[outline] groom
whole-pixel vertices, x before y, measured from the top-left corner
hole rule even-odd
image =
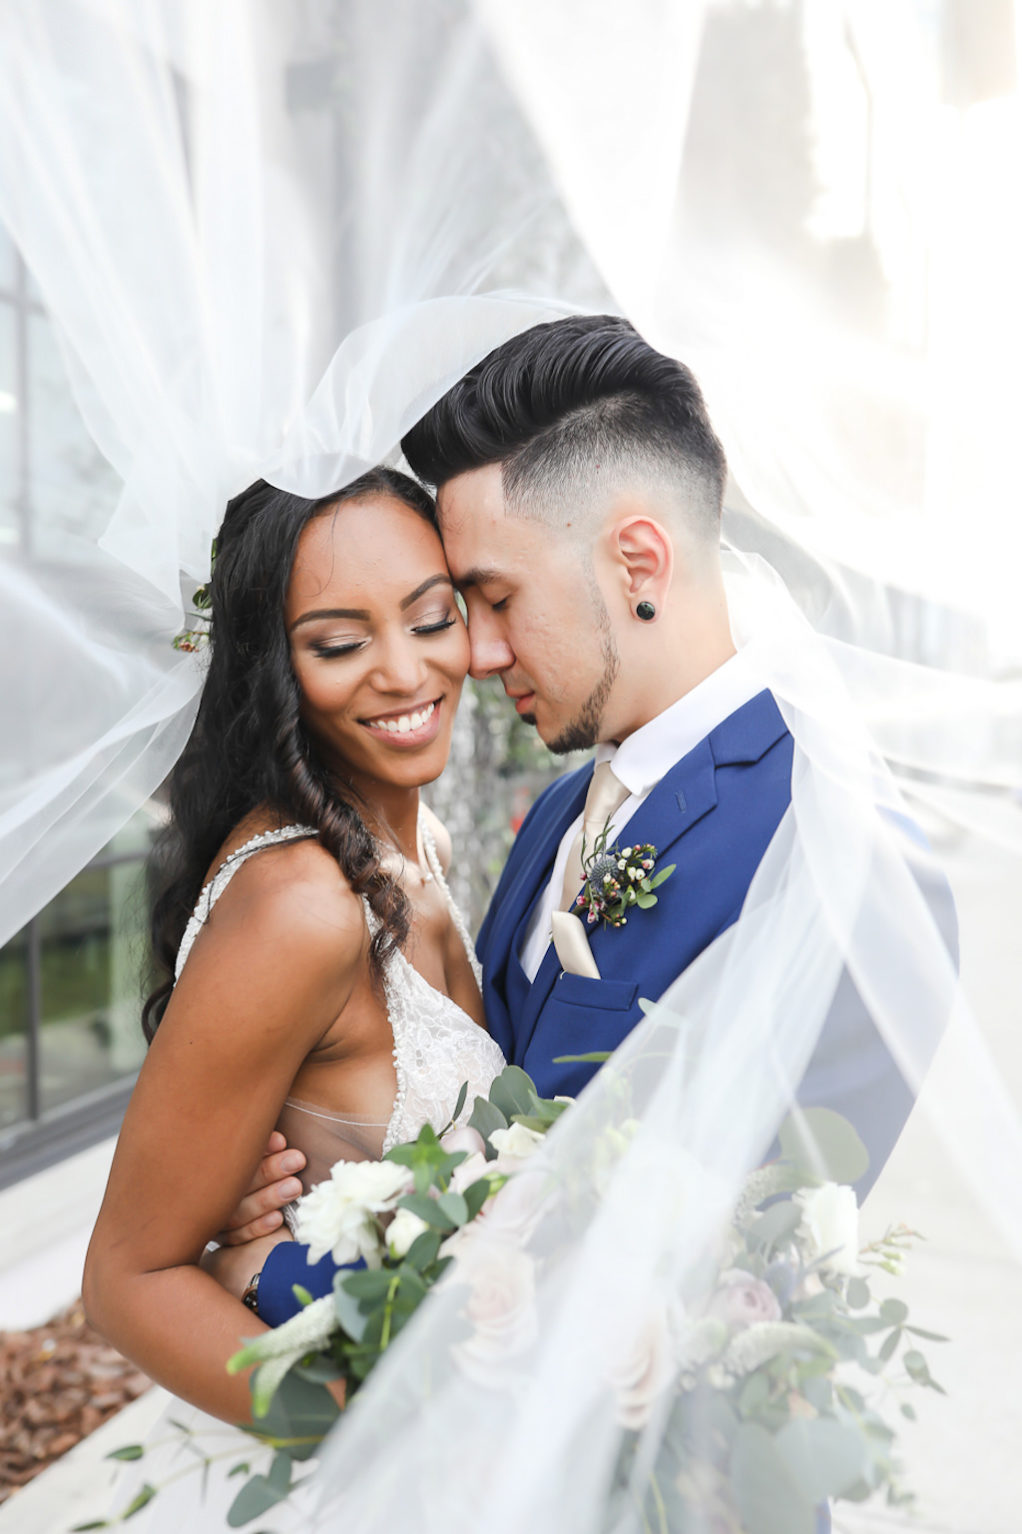
[[[505,343],[469,372],[410,432],[402,444],[412,469],[437,488],[440,528],[452,573],[467,605],[474,677],[499,677],[518,712],[556,753],[596,748],[592,762],[555,782],[537,801],[519,832],[479,936],[487,1020],[507,1059],[529,1071],[542,1095],[578,1094],[596,1066],[554,1063],[558,1056],[614,1049],[640,1020],[639,998],[655,999],[737,918],[757,867],[790,801],[793,742],[772,696],[761,688],[732,641],[719,552],[726,461],[695,380],[685,366],[654,351],[623,318],[588,315],[541,325]],[[870,1153],[869,1186],[886,1160],[912,1105],[912,1095],[845,976],[799,1091],[802,1103],[832,1107],[854,1122]],[[650,843],[660,867],[676,864],[652,908],[634,910],[625,926],[592,926],[587,946],[570,912],[582,885],[581,833],[589,846],[606,825],[609,845]],[[291,1283],[311,1284],[304,1249],[282,1242],[268,1258],[259,1281],[259,1313],[275,1323],[294,1310]],[[954,931],[949,895],[941,885],[926,891],[943,930]],[[329,1293],[329,1257],[314,1288]]]

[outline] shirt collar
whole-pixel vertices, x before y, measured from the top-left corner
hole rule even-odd
[[[630,735],[620,744],[601,742],[596,746],[595,762],[610,762],[615,776],[636,798],[647,795],[673,766],[728,717],[762,690],[763,684],[738,652],[675,702]]]

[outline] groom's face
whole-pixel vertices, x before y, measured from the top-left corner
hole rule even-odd
[[[605,738],[607,708],[618,670],[618,654],[609,613],[575,539],[568,533],[519,516],[507,515],[499,464],[458,475],[439,489],[438,504],[441,532],[451,573],[466,602],[471,650],[471,674],[478,679],[498,676],[521,717],[534,724],[543,740],[554,751],[582,750]]]

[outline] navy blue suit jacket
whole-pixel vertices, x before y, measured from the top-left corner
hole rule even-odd
[[[659,866],[678,865],[658,891],[659,902],[620,928],[592,928],[591,946],[601,979],[564,974],[551,945],[531,986],[519,960],[530,915],[549,880],[562,835],[582,810],[592,770],[591,763],[554,783],[536,802],[518,834],[480,933],[478,949],[484,972],[484,1000],[489,1028],[508,1059],[530,1072],[542,1095],[577,1095],[598,1067],[592,1064],[554,1065],[555,1056],[614,1049],[642,1017],[638,999],[657,1000],[698,955],[737,919],[756,869],[790,801],[793,742],[772,695],[763,691],[725,720],[668,772],[621,832],[618,843],[649,842],[656,848]],[[829,1016],[798,1093],[803,1105],[832,1107],[853,1122],[870,1152],[870,1171],[857,1187],[861,1198],[880,1172],[912,1106],[912,1094],[875,1029],[847,975],[840,981]],[[329,1293],[333,1270],[329,1258],[310,1270],[303,1248],[285,1242],[275,1248],[263,1272],[259,1294],[260,1315],[274,1324],[296,1310],[289,1286],[298,1281],[315,1293]],[[954,920],[947,884],[920,870],[942,931],[953,934]]]

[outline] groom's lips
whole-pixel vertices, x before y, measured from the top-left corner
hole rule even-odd
[[[532,691],[517,694],[509,691],[507,695],[514,703],[516,710],[520,715],[532,712],[535,702],[536,694]]]

